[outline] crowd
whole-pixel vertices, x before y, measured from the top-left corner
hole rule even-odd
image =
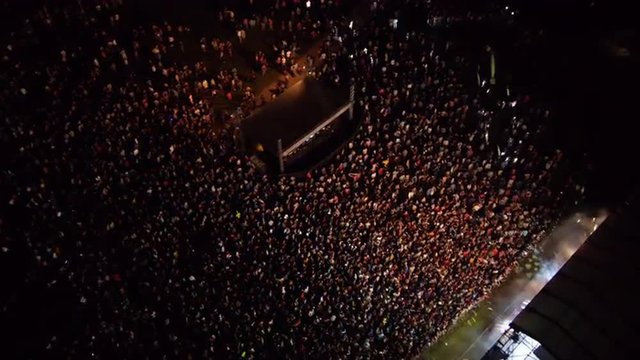
[[[407,358],[417,355],[470,306],[483,297],[515,265],[523,249],[537,239],[558,215],[563,196],[577,188],[569,180],[562,189],[553,189],[554,174],[564,160],[561,152],[542,152],[537,143],[550,115],[523,96],[508,104],[486,96],[486,90],[463,79],[475,67],[425,31],[400,31],[391,24],[385,6],[375,6],[373,19],[360,28],[335,14],[296,26],[296,19],[279,25],[303,36],[320,37],[307,26],[330,24],[314,74],[341,83],[354,81],[361,129],[329,163],[300,178],[262,175],[235,145],[234,133],[211,126],[213,115],[205,93],[247,89],[233,71],[221,71],[212,80],[203,64],[181,64],[172,59],[187,28],[165,25],[131,31],[121,10],[123,0],[102,0],[41,9],[9,38],[2,48],[1,101],[5,104],[1,137],[7,149],[3,171],[2,250],[10,254],[24,241],[30,252],[27,282],[44,278],[50,287],[69,285],[81,322],[70,323],[70,337],[49,333],[40,345],[44,354],[86,358]],[[514,114],[498,153],[485,132],[495,113]],[[279,22],[260,18],[240,22],[245,26],[268,28]],[[305,6],[304,1],[279,1],[297,15]],[[228,10],[219,21],[233,21],[239,17]]]

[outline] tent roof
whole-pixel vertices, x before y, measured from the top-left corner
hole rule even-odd
[[[640,229],[637,225],[640,218],[640,203],[637,199],[611,215],[607,219],[580,248],[541,291],[512,322],[512,327],[534,338],[550,353],[559,360],[586,359],[611,359],[634,358],[640,354],[640,315],[635,308],[640,302],[640,293],[638,289],[640,274],[640,262],[637,257],[640,252]]]

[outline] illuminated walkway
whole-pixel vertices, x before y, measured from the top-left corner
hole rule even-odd
[[[517,315],[585,241],[588,237],[606,218],[606,211],[596,211],[591,213],[577,213],[560,222],[537,248],[525,256],[519,267],[502,285],[495,289],[488,299],[482,302],[473,310],[462,316],[452,328],[433,345],[425,351],[421,358],[437,360],[478,360],[498,339],[502,333],[508,329],[508,325]]]

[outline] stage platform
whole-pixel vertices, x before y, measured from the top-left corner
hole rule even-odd
[[[281,139],[283,153],[300,143],[298,142],[350,102],[349,101],[348,89],[335,87],[318,80],[306,78],[288,89],[276,99],[270,102],[242,122],[241,126],[244,148],[249,154],[258,156],[270,166],[277,163],[278,153],[278,139]]]

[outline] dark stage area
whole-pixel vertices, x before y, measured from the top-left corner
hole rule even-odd
[[[252,154],[258,153],[263,160],[269,163],[276,162],[278,154],[278,149],[277,145],[278,139],[282,139],[282,148],[284,152],[324,121],[329,118],[348,102],[348,90],[346,89],[332,86],[322,81],[307,78],[292,86],[276,99],[257,111],[251,116],[243,121],[241,127],[244,144],[246,151]],[[262,147],[263,151],[259,151],[257,147]]]

